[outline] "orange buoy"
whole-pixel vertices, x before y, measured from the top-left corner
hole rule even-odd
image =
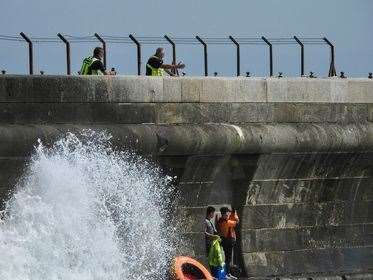
[[[208,270],[200,263],[196,260],[192,258],[184,256],[179,256],[174,258],[172,269],[172,275],[174,280],[196,280],[198,279],[213,280],[213,278]]]

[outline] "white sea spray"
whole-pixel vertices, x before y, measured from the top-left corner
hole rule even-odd
[[[143,280],[166,279],[170,259],[174,253],[174,229],[167,221],[167,209],[170,205],[173,190],[170,183],[170,178],[166,176],[154,165],[133,153],[113,151],[108,135],[91,131],[86,131],[78,135],[70,133],[50,147],[46,147],[40,142],[12,196],[7,202],[0,221],[0,279],[5,280],[101,280],[106,279],[119,280]]]

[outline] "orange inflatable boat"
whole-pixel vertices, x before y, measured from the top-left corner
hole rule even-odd
[[[173,280],[199,280],[203,279],[208,280],[213,280],[213,278],[208,270],[200,263],[196,260],[192,258],[184,256],[179,256],[174,259],[172,267],[172,274]]]

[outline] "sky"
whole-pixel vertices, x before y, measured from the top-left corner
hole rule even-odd
[[[18,35],[21,31],[32,37],[52,37],[59,33],[80,36],[92,35],[96,32],[100,34],[126,37],[130,34],[137,36],[162,36],[166,34],[175,37],[193,37],[198,34],[201,38],[211,37],[258,37],[265,36],[269,38],[282,37],[327,37],[336,47],[336,67],[338,72],[343,71],[350,77],[367,77],[368,72],[373,72],[373,43],[372,28],[373,0],[225,0],[139,0],[133,1],[123,0],[0,0],[0,35]],[[34,70],[37,74],[41,70],[48,74],[62,74],[66,72],[65,48],[63,43],[45,43],[34,45]],[[0,70],[4,69],[9,73],[27,74],[28,70],[28,52],[26,43],[16,42],[0,41]],[[219,76],[234,76],[236,72],[236,50],[234,45],[208,45],[209,75],[217,72]],[[241,49],[241,73],[249,72],[254,76],[267,76],[269,69],[268,47],[261,45],[243,45]],[[136,47],[132,44],[108,44],[108,67],[115,67],[120,74],[136,74]],[[300,51],[297,45],[274,45],[274,73],[283,72],[285,76],[298,76],[300,69]],[[314,71],[318,77],[327,76],[329,66],[329,50],[327,45],[305,45],[305,72]],[[189,76],[203,75],[203,49],[201,45],[177,45],[177,60],[186,63],[185,73]],[[92,49],[100,43],[73,43],[71,47],[71,56],[72,70],[75,74],[80,68],[82,59],[90,54]],[[153,53],[157,45],[147,45],[142,47],[142,72],[148,59]],[[166,43],[159,45],[166,48],[166,62],[171,62],[171,47]]]

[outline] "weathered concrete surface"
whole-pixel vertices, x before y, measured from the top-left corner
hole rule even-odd
[[[368,79],[240,78],[184,78],[108,77],[27,76],[1,75],[0,80],[0,196],[5,197],[14,186],[38,138],[49,144],[68,131],[74,132],[84,129],[104,130],[113,135],[112,144],[121,149],[132,149],[150,157],[164,168],[164,172],[176,176],[180,197],[177,214],[183,223],[180,229],[186,239],[190,241],[189,253],[201,259],[205,260],[202,224],[206,205],[231,205],[238,209],[241,218],[238,247],[235,253],[236,260],[245,270],[249,279],[323,279],[327,280],[356,279],[373,279],[373,81]]]
[[[370,151],[373,144],[373,123],[362,125],[351,125],[345,126],[329,124],[267,124],[245,125],[215,124],[193,125],[156,125],[152,124],[134,125],[71,125],[65,124],[43,125],[0,125],[0,155],[5,156],[20,157],[29,155],[36,140],[40,139],[47,143],[54,141],[69,131],[76,132],[85,129],[93,129],[99,131],[105,131],[113,136],[112,142],[117,146],[123,149],[132,149],[137,150],[144,154],[149,154],[157,156],[206,155],[224,154],[228,155],[235,154],[302,153],[321,152],[359,152]]]
[[[1,75],[0,80],[0,102],[117,102],[121,103],[126,102],[133,103],[137,102],[176,103],[184,102],[217,103],[253,103],[257,102],[262,103],[342,103],[369,104],[373,103],[373,81],[369,79],[325,79],[291,78],[282,79],[274,78],[169,78],[160,79],[154,77],[124,76],[107,76],[103,77],[89,76],[29,76]]]

